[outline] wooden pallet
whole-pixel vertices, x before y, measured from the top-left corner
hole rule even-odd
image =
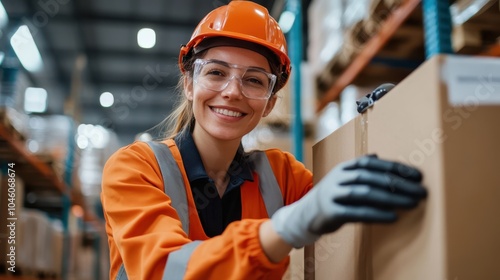
[[[465,22],[463,24],[453,27],[452,36],[453,49],[457,53],[461,54],[476,55],[485,52],[490,48],[500,42],[500,12],[499,1],[485,8]]]
[[[500,22],[497,27],[489,24],[483,24],[467,23],[462,25],[454,27],[452,35],[453,48],[456,53],[473,55],[485,52],[494,45],[500,43]]]

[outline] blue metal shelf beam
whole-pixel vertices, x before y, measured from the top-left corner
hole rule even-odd
[[[428,59],[437,54],[449,53],[453,53],[451,39],[452,26],[450,8],[448,0],[423,0],[423,12],[424,28],[425,40],[426,58]]]
[[[302,60],[303,51],[302,48],[303,44],[302,15],[301,0],[288,0],[286,4],[286,10],[291,12],[296,16],[292,27],[288,34],[289,38],[289,53],[292,65],[292,104],[293,112],[292,127],[293,143],[292,141],[293,152],[298,161],[303,161],[303,129],[301,109],[301,71],[300,71]]]

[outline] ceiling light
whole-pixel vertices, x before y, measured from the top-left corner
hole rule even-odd
[[[100,103],[102,107],[111,107],[114,103],[114,97],[112,93],[108,92],[105,92],[100,95]]]
[[[28,87],[25,91],[24,108],[25,112],[34,112],[38,113],[45,112],[47,107],[47,92],[45,89],[41,88]]]
[[[137,140],[145,142],[153,140],[152,135],[146,132],[144,133],[142,133],[137,136],[136,137]]]
[[[94,126],[92,133],[89,138],[90,142],[94,148],[101,149],[105,147],[109,141],[109,133],[101,126]]]
[[[3,5],[0,0],[0,29],[4,28],[8,23],[8,16],[6,11]]]
[[[39,51],[30,32],[28,27],[25,25],[21,25],[11,38],[10,42],[14,51],[25,69],[31,72],[35,72],[41,70],[43,65],[42,59]]]
[[[31,139],[27,141],[27,146],[30,152],[35,153],[37,153],[39,151],[40,147],[39,143],[35,140]]]
[[[290,31],[293,25],[295,18],[295,14],[292,12],[288,11],[284,11],[281,15],[279,19],[279,24],[283,32],[286,33]]]
[[[78,135],[76,140],[78,147],[82,150],[86,149],[87,148],[89,144],[89,140],[86,136],[82,135]]]
[[[139,30],[137,36],[138,45],[142,48],[151,48],[155,46],[156,42],[156,34],[154,30],[149,28],[142,28],[144,29]]]

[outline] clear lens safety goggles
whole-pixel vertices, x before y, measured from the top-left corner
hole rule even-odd
[[[195,83],[209,90],[216,91],[222,91],[227,88],[227,87],[232,80],[238,81],[239,87],[243,95],[251,99],[267,99],[271,96],[276,80],[276,75],[267,72],[260,68],[243,66],[235,64],[230,64],[226,62],[218,60],[196,59],[194,63],[194,68],[193,79]]]

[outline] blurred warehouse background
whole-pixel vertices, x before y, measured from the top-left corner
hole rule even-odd
[[[2,163],[0,219],[5,222],[8,204],[4,203],[8,190],[7,163],[16,163],[16,215],[18,219],[16,273],[8,270],[7,244],[8,230],[0,229],[0,279],[107,279],[108,257],[99,198],[102,167],[109,156],[119,148],[132,142],[158,136],[159,130],[152,129],[169,114],[177,100],[176,88],[179,76],[177,61],[180,46],[188,41],[198,22],[211,10],[230,1],[223,0],[1,0],[0,9],[0,159]],[[500,56],[500,1],[478,0],[432,1],[444,11],[444,18],[432,22],[421,0],[254,0],[266,7],[279,22],[287,36],[290,54],[294,56],[294,75],[291,82],[281,91],[277,109],[244,141],[247,148],[277,147],[294,152],[308,167],[312,168],[311,146],[356,115],[356,101],[381,83],[390,82],[397,84],[424,62],[429,54],[429,31],[436,27],[434,38],[443,39],[445,52],[485,56]]]

